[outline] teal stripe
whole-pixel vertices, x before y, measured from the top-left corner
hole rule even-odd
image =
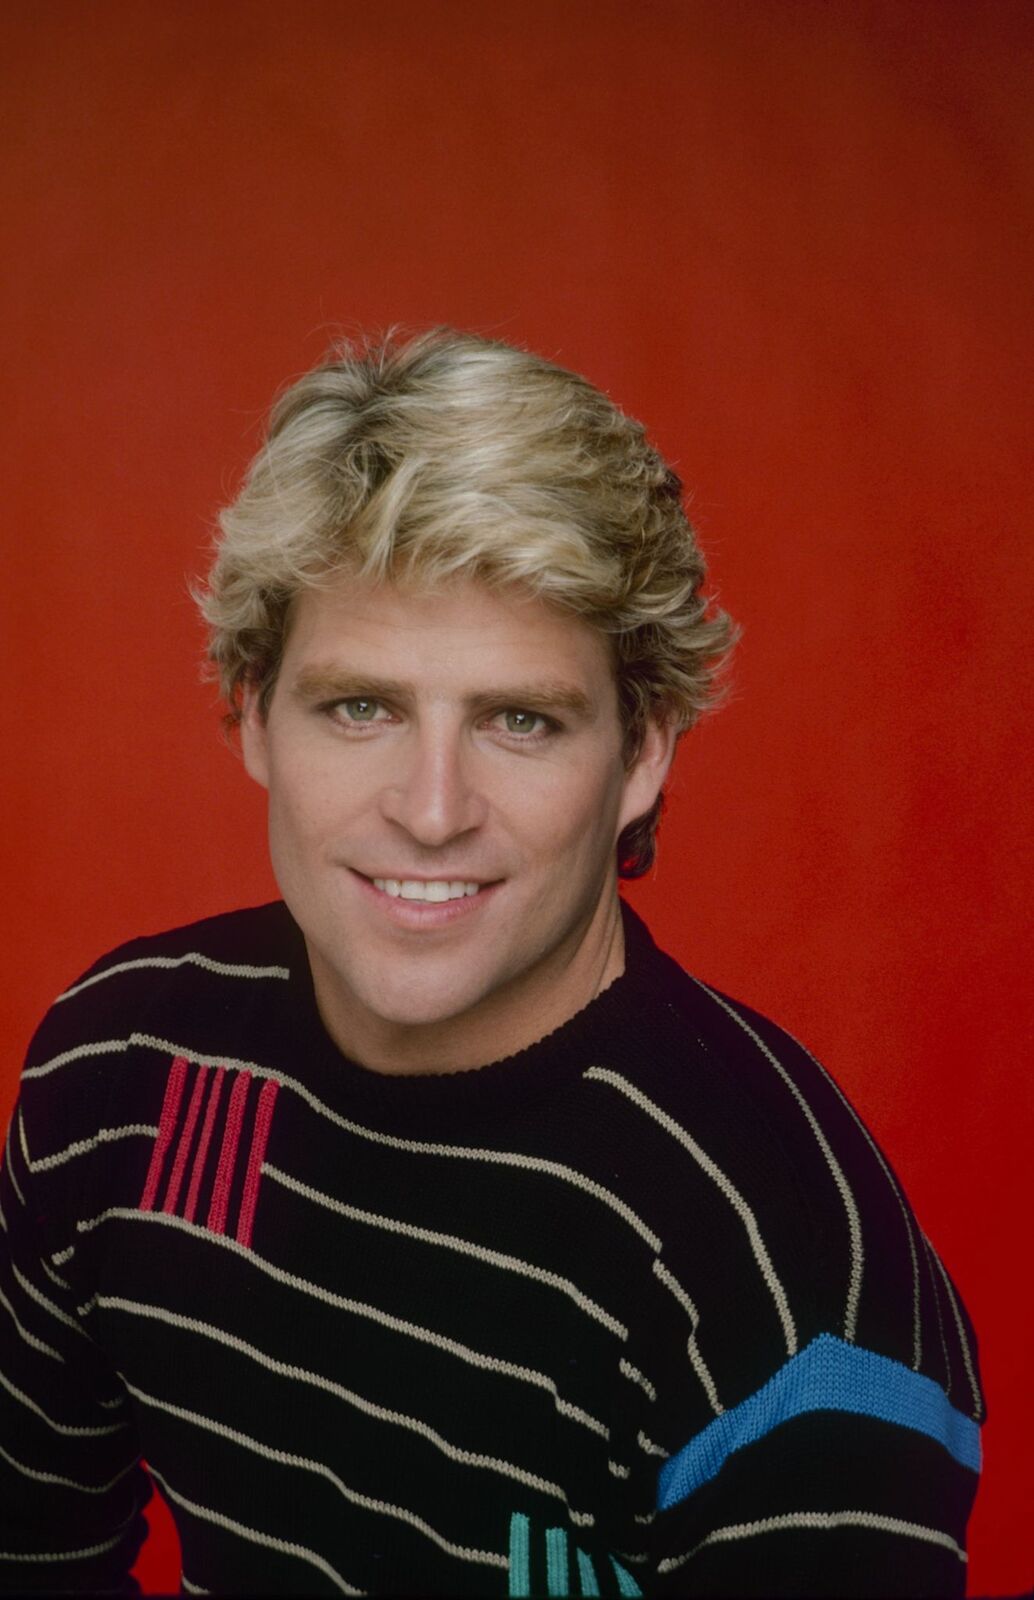
[[[530,1559],[529,1520],[527,1516],[515,1511],[511,1517],[509,1547],[509,1583],[508,1594],[512,1597],[526,1597],[530,1595]]]
[[[784,1364],[761,1389],[715,1419],[659,1470],[657,1509],[665,1509],[686,1499],[718,1474],[730,1454],[760,1440],[783,1423],[810,1412],[835,1411],[868,1416],[920,1432],[940,1443],[961,1465],[979,1473],[981,1459],[978,1423],[955,1409],[938,1383],[898,1362],[824,1333]]]
[[[566,1530],[560,1527],[546,1529],[547,1583],[547,1589],[550,1596],[563,1597],[569,1595],[568,1582],[568,1569],[567,1536]]]
[[[629,1597],[636,1597],[641,1596],[642,1592],[631,1574],[611,1555],[610,1560],[617,1579],[621,1595]]]
[[[576,1551],[581,1596],[599,1596],[599,1590],[592,1562],[589,1556],[579,1548]]]

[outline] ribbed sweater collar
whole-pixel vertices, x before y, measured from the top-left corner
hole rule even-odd
[[[454,1135],[463,1128],[521,1114],[533,1115],[577,1080],[589,1065],[608,1061],[644,1046],[643,1015],[662,1001],[667,958],[656,947],[644,922],[622,901],[626,966],[621,976],[561,1026],[519,1052],[472,1069],[400,1075],[382,1074],[361,1066],[341,1051],[326,1031],[318,1013],[303,936],[284,907],[291,979],[282,1021],[292,1055],[304,1052],[305,1077],[314,1091],[345,1116],[363,1115],[387,1126],[418,1125],[425,1131],[439,1121]]]

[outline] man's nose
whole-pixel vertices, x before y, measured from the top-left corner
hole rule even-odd
[[[382,815],[404,828],[416,842],[429,848],[440,848],[484,822],[488,803],[475,782],[475,753],[465,746],[461,732],[451,728],[414,730],[399,772],[382,793]]]

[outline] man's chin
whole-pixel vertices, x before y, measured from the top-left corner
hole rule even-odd
[[[461,1031],[466,1020],[476,1014],[480,993],[444,997],[440,990],[433,994],[421,995],[408,994],[395,996],[380,992],[363,1007],[365,1027],[403,1034],[441,1032],[453,1027]]]
[[[448,1057],[453,1039],[458,1049],[478,1028],[478,1021],[491,985],[471,983],[469,970],[464,976],[467,982],[443,983],[441,972],[396,973],[392,981],[384,982],[384,973],[353,974],[351,983],[323,968],[322,973],[315,973],[317,999],[324,1024],[345,1053],[371,1051],[386,1055],[400,1051],[408,1057],[418,1056],[423,1045],[434,1058]]]

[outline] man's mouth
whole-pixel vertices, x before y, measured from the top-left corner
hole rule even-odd
[[[475,896],[483,886],[478,882],[466,880],[421,880],[385,878],[375,877],[371,880],[376,888],[394,898],[435,903]]]

